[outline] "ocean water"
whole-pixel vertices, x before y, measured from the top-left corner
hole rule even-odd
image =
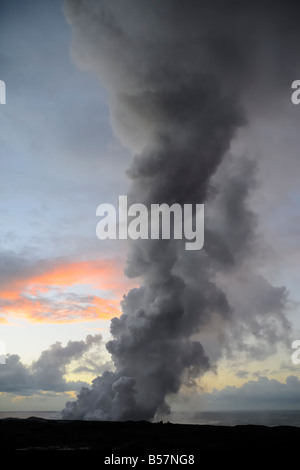
[[[181,413],[173,414],[171,419],[168,421],[186,424],[197,424],[208,425],[225,426],[248,425],[260,425],[273,427],[274,426],[293,426],[300,427],[300,410],[266,410],[262,411],[210,411],[191,413]]]
[[[190,424],[224,426],[247,425],[260,425],[273,427],[274,426],[291,426],[300,427],[300,410],[279,410],[274,411],[210,411],[191,413],[174,413],[162,421],[183,424]],[[47,419],[61,419],[60,412],[50,411],[0,411],[0,419],[13,418],[26,419],[30,417],[35,417]]]

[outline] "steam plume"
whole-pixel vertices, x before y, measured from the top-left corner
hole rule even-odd
[[[111,321],[112,340],[106,345],[115,365],[115,372],[106,372],[94,380],[91,389],[83,388],[76,401],[67,403],[63,413],[64,418],[116,420],[153,418],[156,414],[169,412],[167,396],[177,393],[183,384],[189,385],[212,367],[210,359],[217,360],[224,349],[229,351],[229,341],[239,338],[241,349],[243,335],[252,332],[273,329],[270,339],[259,345],[261,355],[268,354],[273,338],[281,342],[288,326],[284,311],[286,296],[285,288],[274,288],[265,280],[259,282],[250,259],[256,249],[255,216],[247,206],[247,198],[255,183],[255,164],[248,160],[234,160],[228,149],[238,129],[246,122],[242,104],[249,95],[249,77],[254,77],[252,69],[261,63],[261,55],[255,53],[258,44],[265,44],[264,22],[267,10],[261,6],[259,20],[253,9],[240,2],[214,2],[171,0],[65,0],[65,15],[73,30],[72,54],[79,65],[99,75],[108,92],[109,106],[113,128],[123,144],[131,148],[134,156],[127,175],[131,180],[130,201],[149,205],[153,203],[207,203],[208,208],[205,247],[201,252],[186,252],[181,240],[140,240],[132,242],[129,249],[126,273],[129,277],[141,276],[141,287],[130,291],[124,298],[121,317]],[[237,299],[236,288],[242,272],[247,288],[247,302],[259,284],[259,295],[266,301],[262,304],[245,305],[243,297]],[[210,360],[203,346],[208,329],[214,337],[214,350],[208,345]],[[269,26],[276,31],[277,10]]]

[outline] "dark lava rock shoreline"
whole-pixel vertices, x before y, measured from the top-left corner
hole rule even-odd
[[[0,451],[32,450],[91,450],[101,452],[102,456],[112,458],[119,456],[144,456],[164,454],[181,455],[192,455],[196,457],[204,451],[215,451],[222,450],[231,451],[242,450],[254,452],[261,450],[272,454],[276,451],[290,450],[294,451],[299,448],[300,436],[300,428],[285,426],[271,427],[252,425],[222,426],[177,424],[165,423],[133,422],[68,421],[64,420],[49,420],[31,417],[27,419],[19,419],[9,418],[0,420]]]

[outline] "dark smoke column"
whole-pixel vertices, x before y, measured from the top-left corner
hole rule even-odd
[[[244,77],[245,66],[239,38],[232,35],[233,12],[230,21],[225,22],[227,9],[219,3],[218,11],[208,7],[209,2],[173,0],[65,0],[65,15],[73,30],[73,55],[79,65],[98,74],[108,91],[111,121],[116,133],[124,144],[132,149],[134,155],[128,175],[131,180],[130,203],[137,202],[149,205],[153,203],[202,203],[206,201],[210,182],[228,149],[236,130],[243,122],[239,104],[239,89]],[[209,320],[212,313],[226,320],[231,316],[231,311],[225,295],[212,280],[209,259],[214,250],[209,250],[210,241],[205,242],[205,248],[200,252],[185,252],[184,243],[178,240],[139,240],[131,243],[126,272],[130,277],[141,276],[142,286],[129,292],[122,305],[123,314],[111,322],[112,341],[106,344],[115,364],[115,372],[107,372],[94,380],[91,389],[82,389],[76,402],[68,403],[63,411],[63,418],[86,419],[91,418],[107,420],[150,419],[158,412],[168,412],[167,395],[178,392],[182,384],[187,384],[210,369],[210,363],[200,342],[193,338]]]

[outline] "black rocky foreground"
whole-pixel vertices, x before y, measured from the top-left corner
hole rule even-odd
[[[270,427],[251,425],[245,425],[229,427],[225,426],[174,424],[168,423],[130,422],[69,421],[63,420],[48,420],[36,418],[26,419],[4,419],[0,420],[1,451],[31,450],[88,450],[99,451],[107,463],[122,463],[119,459],[123,456],[143,457],[148,460],[149,455],[155,456],[162,455],[156,462],[152,459],[149,463],[164,464],[165,455],[173,456],[173,463],[181,457],[181,465],[190,455],[190,464],[204,451],[228,450],[233,451],[242,450],[254,452],[262,450],[271,454],[286,450],[295,452],[300,442],[300,428],[284,426]],[[123,464],[128,464],[133,462],[124,460]]]

